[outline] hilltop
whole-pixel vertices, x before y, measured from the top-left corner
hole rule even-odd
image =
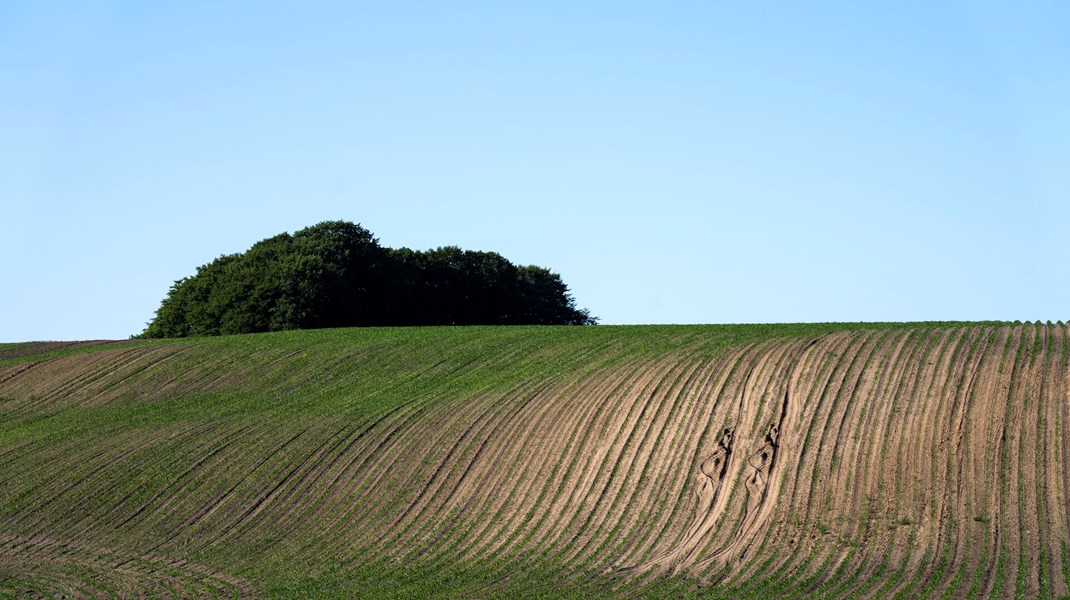
[[[618,327],[475,327],[335,329],[172,340],[0,345],[0,595],[306,597],[342,595],[416,597],[430,595],[536,597],[689,594],[700,597],[1059,597],[1070,591],[1067,512],[1070,331],[1060,324],[920,323]]]

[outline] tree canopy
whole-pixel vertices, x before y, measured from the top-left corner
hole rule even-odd
[[[327,221],[291,234],[284,233],[259,241],[243,253],[224,255],[198,268],[194,275],[175,281],[141,337],[157,338],[231,334],[328,327],[416,325],[501,325],[546,324],[591,325],[598,321],[585,309],[579,309],[559,275],[541,266],[516,266],[496,252],[466,251],[452,245],[427,251],[384,248],[367,229],[347,221]]]

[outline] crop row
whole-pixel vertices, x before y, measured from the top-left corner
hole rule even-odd
[[[615,328],[454,328],[306,332],[198,340],[7,349],[0,370],[0,594],[38,586],[41,594],[332,595],[360,589],[367,594],[528,596],[682,594],[709,597],[1055,597],[1070,594],[1067,439],[1070,332],[1060,324],[929,324],[908,325]]]

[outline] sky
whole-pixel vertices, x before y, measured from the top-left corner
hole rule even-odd
[[[0,9],[0,342],[124,338],[142,331],[172,284],[221,254],[241,252],[260,239],[327,220],[360,222],[386,246],[425,249],[448,245],[498,252],[516,264],[536,264],[559,272],[578,302],[607,324],[1070,319],[1070,6],[1068,2],[770,2],[490,1],[194,2],[5,2]]]

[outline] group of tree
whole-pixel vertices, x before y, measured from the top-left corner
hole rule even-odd
[[[464,250],[451,246],[428,251],[383,248],[367,229],[346,221],[328,221],[291,234],[285,233],[257,242],[244,253],[224,255],[198,268],[195,275],[176,281],[140,337],[157,338],[233,334],[298,329],[363,326],[448,325],[595,324],[597,320],[585,309],[578,309],[559,275],[539,266],[516,266],[497,253]]]

